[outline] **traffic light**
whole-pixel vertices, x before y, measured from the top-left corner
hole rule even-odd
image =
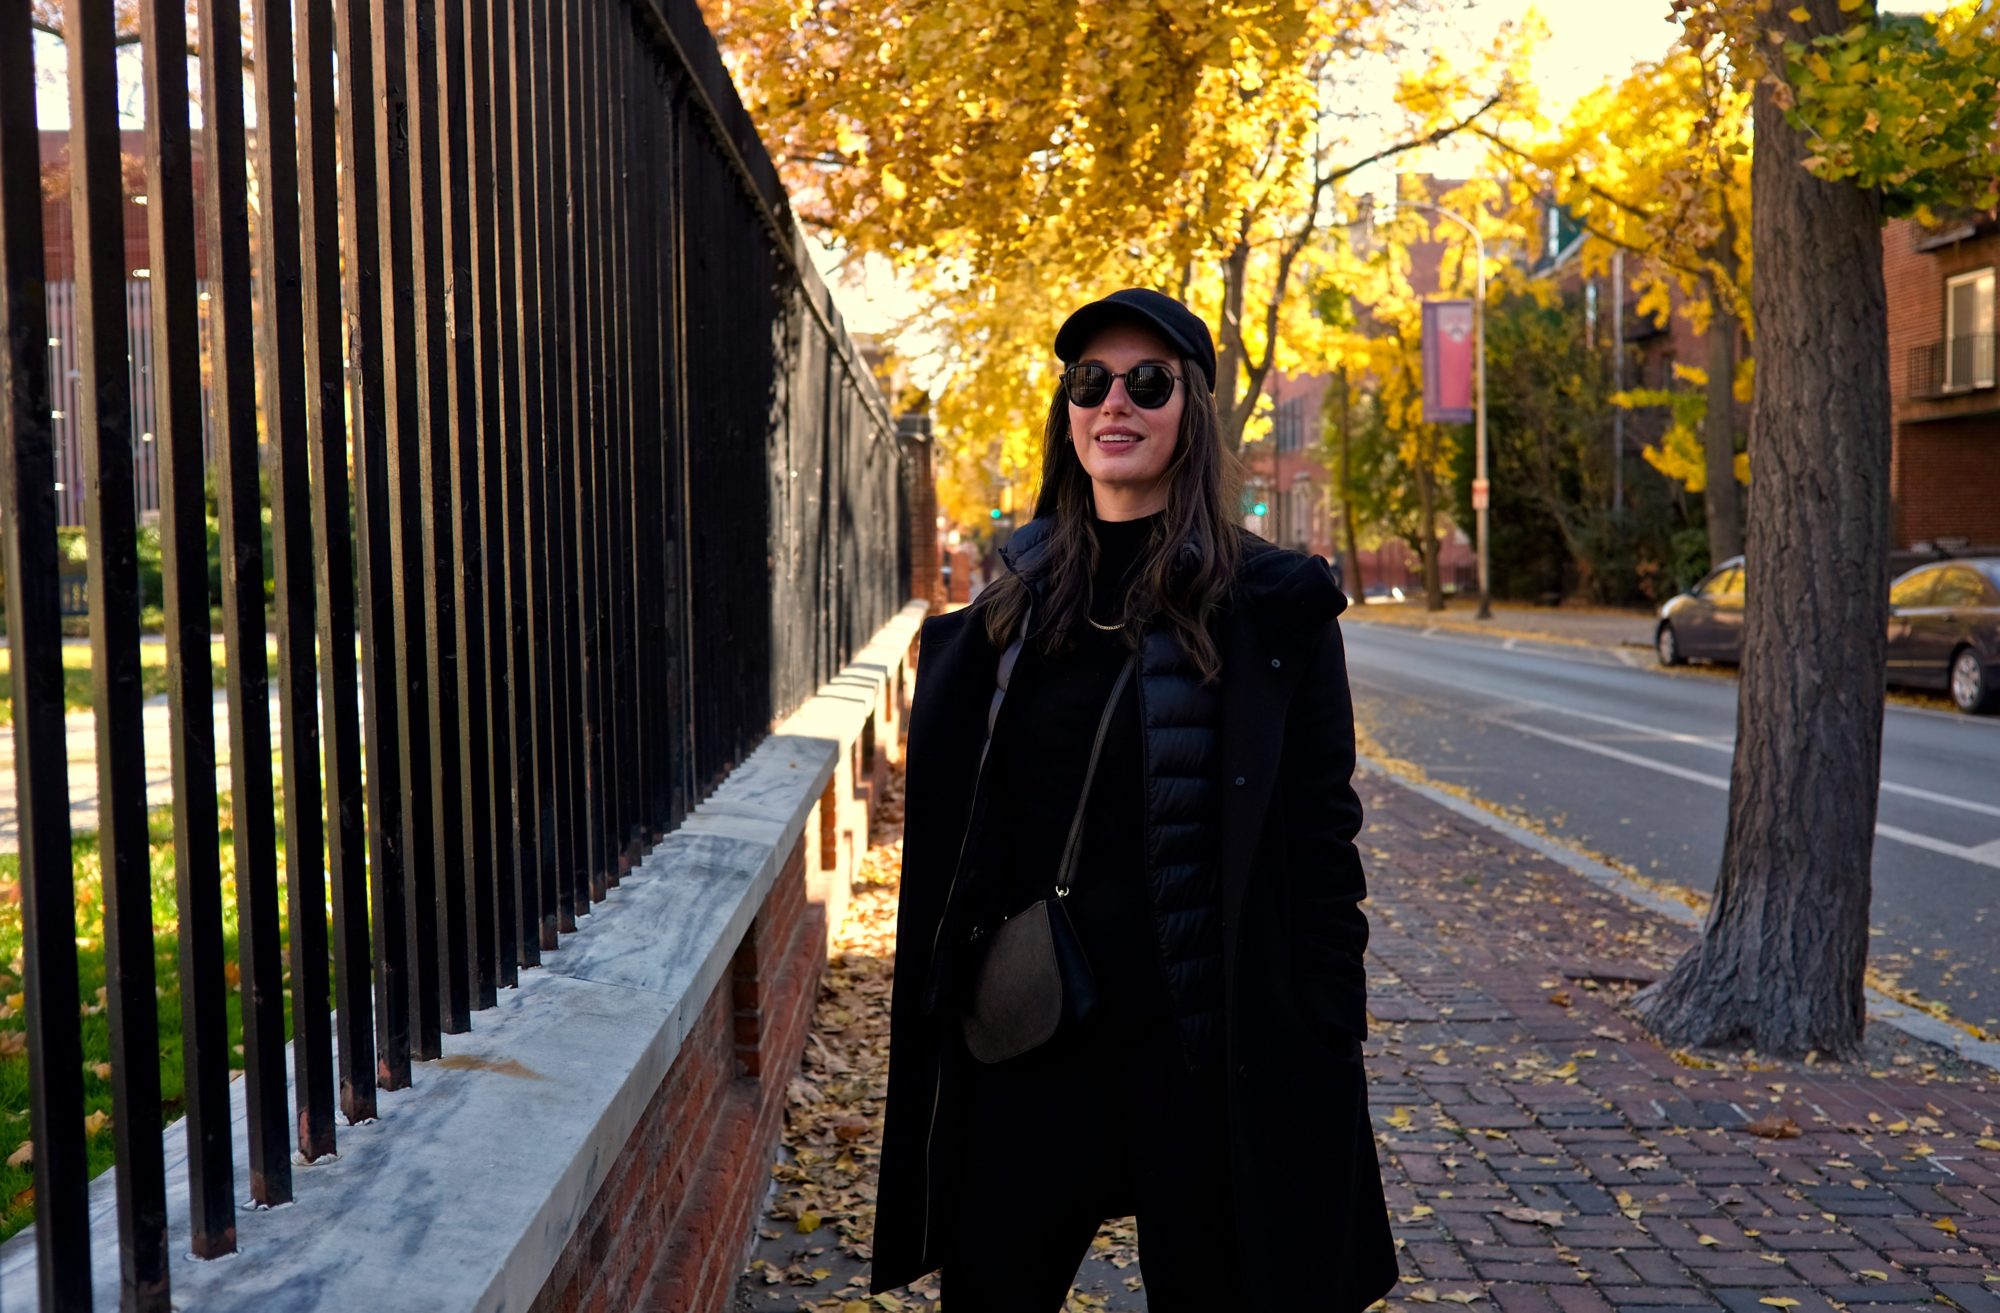
[[[997,506],[990,509],[989,515],[990,519],[997,521],[1002,517],[1002,510]]]
[[[1268,507],[1266,502],[1260,500],[1253,504],[1252,513],[1257,516],[1262,517],[1268,513]]]

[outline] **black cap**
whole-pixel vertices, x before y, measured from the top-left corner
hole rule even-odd
[[[1077,310],[1064,322],[1055,339],[1055,354],[1066,364],[1073,364],[1101,328],[1116,322],[1138,322],[1154,330],[1186,356],[1198,362],[1210,392],[1215,388],[1216,356],[1208,325],[1179,302],[1157,291],[1142,288],[1124,288]]]

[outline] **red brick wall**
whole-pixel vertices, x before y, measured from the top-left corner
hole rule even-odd
[[[904,440],[904,450],[910,460],[909,519],[907,529],[911,546],[909,596],[928,600],[934,612],[941,610],[946,603],[940,569],[938,532],[936,527],[937,507],[934,482],[932,441],[928,438]]]
[[[1895,543],[1899,548],[1938,538],[1964,537],[1976,546],[2000,544],[2000,395],[1990,389],[1939,400],[1913,395],[1911,369],[1912,352],[1943,340],[1945,330],[1944,284],[1952,275],[2000,265],[2000,231],[1987,230],[1925,251],[1917,247],[1934,234],[1911,219],[1891,221],[1883,234],[1890,380],[1895,427],[1891,476]]]
[[[779,1133],[787,1088],[806,1039],[827,942],[824,910],[805,898],[803,841],[791,854],[737,953],[731,970],[714,990],[531,1310],[535,1313],[591,1313],[643,1309],[669,1313],[721,1313],[730,1299]]]
[[[1944,538],[1966,538],[1972,547],[2000,547],[2000,415],[1976,419],[1899,425],[1896,437],[1894,487],[1897,547]]]

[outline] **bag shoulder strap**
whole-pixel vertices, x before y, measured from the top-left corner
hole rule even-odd
[[[1100,718],[1091,750],[1076,809],[1067,837],[1056,877],[1055,888],[1058,897],[1066,897],[1073,886],[1074,868],[1080,844],[1086,808],[1101,752],[1117,705],[1138,661],[1138,655],[1135,651],[1127,659],[1114,682]]]

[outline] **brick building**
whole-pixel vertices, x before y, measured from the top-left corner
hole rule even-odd
[[[2000,549],[2000,389],[1996,388],[1996,267],[2000,267],[2000,214],[1956,218],[1928,227],[1908,218],[1891,222],[1884,232],[1884,257],[1893,435],[1891,481],[1894,545],[1899,551]]]

